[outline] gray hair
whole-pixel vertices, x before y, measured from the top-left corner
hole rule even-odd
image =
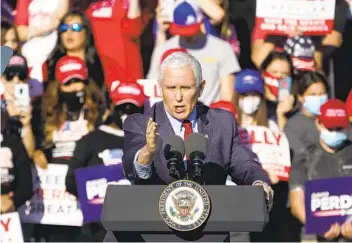
[[[164,77],[164,72],[166,68],[167,67],[176,68],[180,68],[188,66],[191,66],[192,69],[194,74],[194,77],[196,81],[197,88],[200,89],[202,81],[203,81],[202,76],[202,70],[201,65],[197,59],[193,56],[189,54],[182,52],[174,52],[165,58],[163,62],[161,64],[159,70],[159,75],[158,79],[159,85],[160,85]]]

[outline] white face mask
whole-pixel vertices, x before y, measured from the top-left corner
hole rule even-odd
[[[261,98],[257,96],[247,96],[245,97],[240,99],[239,102],[239,106],[240,108],[245,114],[250,115],[257,111],[259,109]]]

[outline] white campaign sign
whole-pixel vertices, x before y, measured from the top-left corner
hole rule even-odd
[[[239,128],[239,134],[241,138],[243,143],[249,147],[257,156],[264,169],[265,168],[270,168],[274,169],[280,179],[280,180],[287,181],[289,177],[289,175],[291,164],[289,145],[288,139],[283,132],[273,131],[266,127],[262,126],[247,126],[244,128]]]
[[[0,242],[3,243],[12,242],[19,243],[24,242],[23,237],[20,219],[18,212],[13,212],[11,213],[1,214],[0,217]]]
[[[140,79],[136,82],[143,86],[144,91],[145,95],[149,97],[150,107],[154,105],[157,102],[162,101],[162,96],[160,87],[156,79]]]
[[[57,225],[80,226],[83,224],[83,216],[78,203],[77,198],[66,191],[65,180],[68,169],[68,165],[54,164],[49,164],[48,169],[44,170],[38,167],[33,168],[33,177],[34,193],[33,197],[22,206],[19,211],[22,222],[42,224]]]
[[[332,31],[335,13],[335,0],[257,0],[256,9],[256,23],[262,31],[266,31],[275,34],[284,34],[296,27],[297,27],[306,34],[317,35],[321,35],[326,34]]]

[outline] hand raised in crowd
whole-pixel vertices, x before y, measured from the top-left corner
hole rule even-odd
[[[15,208],[14,203],[12,199],[12,196],[8,194],[4,194],[6,195],[1,195],[1,203],[0,201],[1,207],[1,213],[7,213],[15,211]]]
[[[154,155],[157,149],[156,139],[157,135],[156,130],[157,132],[157,123],[156,123],[150,118],[148,121],[147,125],[146,134],[146,147],[149,153]]]
[[[159,33],[165,33],[169,28],[170,23],[170,19],[167,18],[169,17],[164,14],[164,9],[159,5],[156,9],[156,18],[158,25],[158,29]]]
[[[278,115],[282,115],[287,113],[291,110],[292,110],[294,103],[295,100],[293,95],[291,95],[287,97],[287,98],[280,101],[279,102],[277,106],[276,112]]]
[[[328,240],[331,240],[336,238],[340,235],[341,229],[339,224],[338,223],[334,223],[336,224],[331,225],[330,229],[325,233],[323,237]]]
[[[341,234],[343,237],[348,239],[352,239],[352,222],[345,222],[341,227]]]
[[[31,126],[32,114],[32,106],[29,105],[25,111],[20,111],[19,116],[20,116],[20,120],[23,126],[24,127]]]
[[[36,165],[43,169],[47,169],[48,163],[47,159],[44,153],[40,150],[36,150],[35,152],[34,150],[33,157],[33,161],[35,164]]]
[[[13,100],[7,100],[6,108],[8,113],[10,117],[19,116],[21,112],[20,108],[17,106]]]

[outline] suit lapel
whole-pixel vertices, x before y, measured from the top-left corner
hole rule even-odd
[[[207,137],[210,137],[212,131],[212,127],[210,125],[207,116],[206,117],[209,108],[203,105],[199,104],[197,104],[197,118],[198,132],[209,136]]]

